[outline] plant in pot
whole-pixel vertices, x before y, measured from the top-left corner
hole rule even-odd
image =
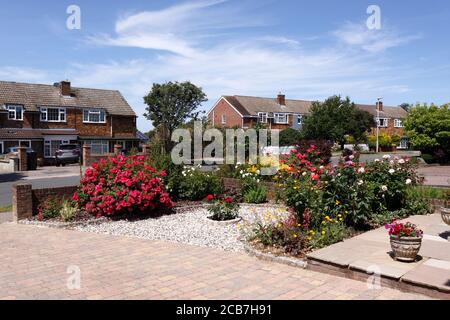
[[[440,209],[442,220],[448,225],[450,225],[450,208],[445,207],[441,207]]]
[[[212,195],[207,195],[207,201],[211,204],[208,209],[210,215],[207,220],[232,223],[236,223],[240,221],[240,217],[238,215],[239,208],[239,204],[235,198],[228,196],[220,195],[216,197]]]
[[[385,225],[388,231],[390,236],[390,242],[393,254],[395,260],[409,262],[414,262],[420,249],[422,241],[423,231],[417,228],[417,226],[409,222],[402,223],[395,221],[390,224]]]

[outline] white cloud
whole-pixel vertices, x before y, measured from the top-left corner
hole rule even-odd
[[[43,83],[47,83],[51,81],[48,72],[35,68],[23,67],[9,66],[0,67],[0,79],[5,81],[28,82]]]
[[[390,48],[397,47],[408,43],[414,40],[420,39],[421,35],[402,35],[386,26],[378,30],[374,29],[368,29],[364,23],[358,23],[347,22],[343,27],[333,32],[336,37],[345,44],[351,46],[358,47],[366,51],[374,53],[382,52]]]

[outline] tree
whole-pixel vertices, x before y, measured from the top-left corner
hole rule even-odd
[[[400,106],[401,108],[408,112],[410,109],[411,107],[412,109],[412,105],[408,103],[402,103]]]
[[[281,131],[279,137],[279,145],[282,146],[294,146],[298,144],[302,137],[301,132],[292,128],[288,128],[286,129]]]
[[[367,131],[375,125],[374,118],[370,113],[356,108],[354,104],[348,97],[342,100],[340,96],[333,96],[322,102],[314,102],[311,108],[311,114],[305,119],[302,134],[308,139],[317,139],[330,140],[339,143],[342,147],[345,142],[345,135],[352,135],[355,139],[356,143],[361,142],[364,138]]]
[[[169,82],[162,84],[158,84],[154,83],[150,92],[144,97],[144,101],[147,105],[146,112],[143,116],[152,121],[154,127],[157,128],[161,136],[161,140],[164,141],[162,148],[162,153],[168,153],[172,146],[171,137],[173,131],[189,119],[197,119],[200,113],[197,109],[203,102],[207,101],[206,96],[202,89],[189,82]]]
[[[433,105],[429,106],[425,105],[416,105],[415,107],[411,108],[405,121],[405,129],[412,147],[427,153],[441,154],[441,157],[448,159],[450,152],[450,112],[449,105],[444,105],[440,107]]]

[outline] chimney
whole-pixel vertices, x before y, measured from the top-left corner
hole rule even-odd
[[[60,86],[61,94],[64,96],[71,96],[71,84],[70,82],[66,80],[67,81],[61,81]]]
[[[376,104],[376,110],[379,110],[381,113],[383,110],[383,103],[382,101],[378,101]]]
[[[285,99],[285,95],[280,92],[277,97],[278,104],[281,106],[285,106],[286,104]]]

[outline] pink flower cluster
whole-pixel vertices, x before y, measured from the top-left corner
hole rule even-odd
[[[73,195],[72,200],[76,202],[80,208],[98,217],[104,215],[108,216],[120,213],[142,212],[155,209],[159,207],[172,207],[173,203],[165,189],[164,184],[161,178],[167,174],[163,171],[159,172],[145,162],[143,156],[132,156],[128,157],[120,155],[119,156],[102,159],[86,171],[84,176],[80,182],[80,186],[77,192]]]

